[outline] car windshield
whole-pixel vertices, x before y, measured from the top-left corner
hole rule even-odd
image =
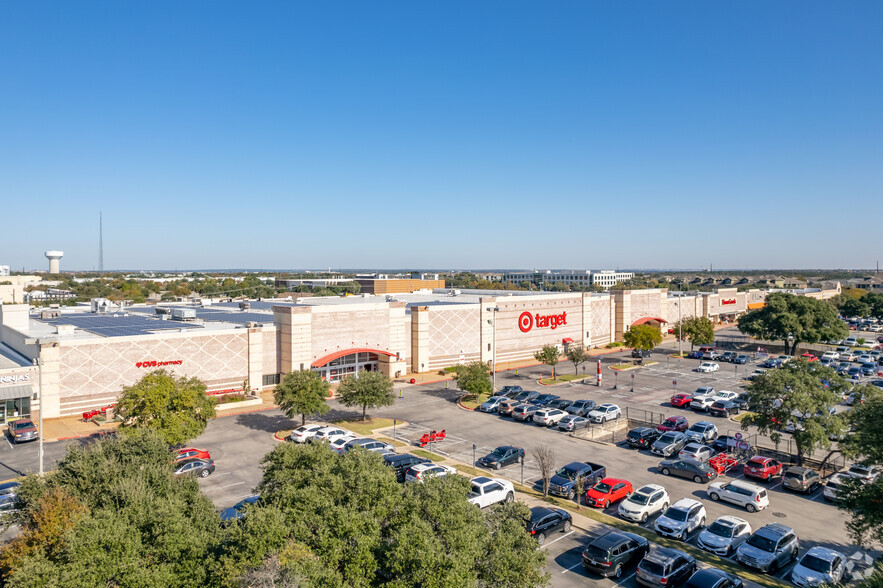
[[[600,482],[594,486],[593,490],[594,490],[600,493],[609,493],[611,489],[610,485],[604,482]]]
[[[629,500],[634,503],[640,505],[644,505],[648,504],[650,498],[650,494],[638,494],[636,493],[631,496]]]
[[[831,570],[831,562],[821,559],[813,554],[808,554],[800,561],[800,565],[814,571],[825,573],[829,573]]]
[[[747,544],[767,552],[774,552],[776,543],[775,540],[770,539],[761,535],[755,534],[748,539]]]
[[[689,428],[690,432],[704,433],[705,429],[705,425],[694,425]]]
[[[716,520],[713,524],[708,527],[708,532],[715,535],[726,538],[731,538],[733,535],[734,527],[727,525],[722,524]]]
[[[663,515],[668,518],[673,520],[682,522],[687,520],[688,516],[688,511],[678,508],[670,507]]]
[[[572,479],[575,477],[578,471],[577,469],[569,468],[566,466],[559,469],[556,473],[556,475]]]
[[[499,457],[503,457],[505,456],[507,452],[505,449],[501,448],[496,448],[491,454],[492,456]]]
[[[21,429],[30,428],[33,426],[32,423],[28,422],[24,422],[22,423],[17,423],[15,426],[16,429]]]
[[[678,437],[676,434],[672,433],[667,433],[660,437],[660,441],[664,443],[673,443]]]

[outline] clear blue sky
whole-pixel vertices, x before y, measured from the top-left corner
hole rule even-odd
[[[93,269],[98,264],[98,212],[104,212],[105,268],[319,268],[324,267],[555,268],[750,268],[872,267],[883,254],[879,235],[883,194],[883,2],[620,2],[29,2],[0,3],[0,264],[42,269],[44,249],[63,249],[65,269]]]

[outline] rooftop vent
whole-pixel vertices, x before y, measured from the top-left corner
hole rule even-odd
[[[251,306],[249,302],[240,302],[238,306],[241,311],[243,311],[247,310],[251,308]]]
[[[172,308],[171,311],[172,320],[187,321],[196,320],[196,309],[192,308]]]

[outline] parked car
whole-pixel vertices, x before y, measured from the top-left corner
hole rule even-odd
[[[681,540],[685,540],[691,532],[704,526],[706,519],[706,511],[701,502],[690,498],[683,498],[673,504],[658,517],[654,523],[654,530],[661,535]]]
[[[673,475],[679,477],[690,479],[697,483],[704,483],[716,478],[717,474],[714,469],[703,463],[690,459],[669,459],[661,462],[658,466],[659,472],[666,476]]]
[[[709,360],[716,360],[720,358],[721,354],[719,351],[713,348],[705,347],[699,349],[702,354],[702,359]]]
[[[21,483],[15,481],[11,481],[0,484],[0,497],[5,496],[14,496],[18,493]]]
[[[604,478],[586,491],[585,498],[585,505],[599,507],[606,509],[613,503],[624,499],[631,495],[633,488],[631,483],[625,480],[610,478]]]
[[[469,502],[481,508],[485,508],[494,504],[502,502],[512,502],[514,499],[514,488],[512,483],[506,480],[495,478],[490,478],[481,476],[472,478],[471,482],[471,491],[467,498]]]
[[[353,437],[347,436],[345,437],[339,437],[333,441],[330,442],[328,446],[334,452],[338,454],[342,454],[347,443],[353,439]]]
[[[295,428],[292,432],[289,438],[292,441],[299,443],[304,443],[319,430],[326,426],[323,424],[308,424]]]
[[[39,432],[36,426],[30,418],[23,418],[12,421],[8,425],[8,430],[13,442],[17,444],[22,442],[31,441],[39,440]]]
[[[740,413],[739,405],[732,401],[717,400],[708,409],[708,413],[713,416],[722,418],[726,418],[732,415],[736,415]]]
[[[764,374],[766,370],[760,369],[755,369],[751,374],[747,375],[744,379],[749,380],[753,380],[760,376]]]
[[[737,396],[733,401],[739,408],[741,410],[750,410],[750,396],[748,392],[740,392]]]
[[[515,408],[521,404],[519,401],[510,398],[510,399],[502,401],[498,404],[497,409],[497,413],[501,416],[510,416]]]
[[[680,432],[670,431],[663,434],[652,444],[650,449],[652,453],[665,457],[675,455],[686,445],[687,439],[685,434]]]
[[[520,403],[526,403],[540,395],[535,391],[521,391],[512,398]]]
[[[668,508],[670,503],[669,495],[663,486],[655,484],[648,484],[634,491],[632,495],[624,499],[620,504],[618,511],[619,515],[623,518],[630,521],[642,523],[646,522],[649,516],[662,512]]]
[[[524,461],[525,453],[525,449],[515,446],[500,446],[487,455],[477,460],[477,465],[497,470],[514,463],[520,463]]]
[[[750,362],[750,356],[743,354],[739,354],[733,361],[734,364],[744,365]]]
[[[213,461],[209,459],[191,459],[175,463],[174,475],[192,474],[202,478],[205,478],[215,471],[215,466]]]
[[[702,359],[702,353],[698,350],[693,350],[687,354],[687,357],[693,359]]]
[[[532,404],[538,407],[542,407],[546,406],[550,402],[559,399],[559,396],[552,394],[540,394],[534,398],[528,401],[529,404]]]
[[[674,431],[683,432],[687,430],[689,424],[686,418],[682,416],[673,416],[667,418],[661,424],[657,426],[657,430],[661,432]]]
[[[550,427],[557,425],[559,421],[568,414],[564,411],[559,409],[549,408],[542,408],[534,414],[532,421],[539,425]]]
[[[573,431],[590,426],[591,422],[585,417],[569,414],[558,421],[558,429],[564,431]]]
[[[497,394],[499,396],[511,398],[523,391],[522,387],[517,385],[506,385],[508,386],[503,386]]]
[[[386,453],[395,451],[394,445],[370,438],[358,438],[348,441],[344,446],[343,452],[348,452],[358,447],[365,450],[372,452]]]
[[[585,569],[605,577],[611,576],[618,579],[622,577],[624,568],[634,562],[640,561],[649,550],[649,543],[647,539],[639,535],[623,531],[610,531],[590,542],[582,552],[582,562]]]
[[[526,527],[529,534],[535,537],[539,545],[543,545],[547,537],[555,532],[569,532],[572,525],[572,517],[570,513],[565,510],[561,509],[545,507],[532,507],[530,517],[526,523]]]
[[[186,448],[179,449],[173,461],[178,462],[190,459],[198,458],[199,459],[211,459],[210,451],[191,447],[184,447]]]
[[[17,496],[13,494],[9,494],[0,496],[0,521],[6,518],[10,515],[19,511],[19,501]]]
[[[559,398],[549,402],[546,406],[546,408],[552,408],[559,409],[565,411],[574,402],[567,399]]]
[[[626,438],[626,442],[631,446],[640,449],[649,449],[652,444],[661,436],[660,432],[654,428],[648,427],[637,427],[629,431]]]
[[[260,497],[258,495],[254,495],[241,500],[233,506],[221,511],[220,516],[221,521],[228,524],[233,521],[238,520],[246,516],[247,512],[247,507],[258,502]]]
[[[873,482],[880,476],[881,468],[875,465],[871,465],[856,463],[849,468],[846,473],[848,475],[866,482]]]
[[[391,453],[383,456],[384,463],[394,470],[398,482],[404,482],[406,473],[412,466],[420,464],[431,463],[430,460],[409,454],[401,454]]]
[[[760,486],[739,480],[734,480],[729,482],[711,482],[707,488],[707,493],[710,499],[714,501],[722,500],[745,508],[750,514],[769,507],[769,499],[767,490]]]
[[[566,412],[580,416],[585,416],[590,412],[595,409],[597,405],[595,401],[586,399],[575,400],[571,405],[567,407]]]
[[[329,443],[345,437],[352,439],[356,437],[355,433],[339,427],[333,426],[318,429],[308,440],[308,442],[327,442]]]
[[[633,349],[631,352],[631,357],[637,359],[643,359],[648,358],[652,355],[652,350],[647,350]]]
[[[750,451],[751,447],[748,441],[744,439],[740,440],[734,436],[722,435],[717,438],[712,444],[714,451],[722,453],[727,452],[738,447],[740,443],[744,443],[744,447],[743,451]]]
[[[534,416],[539,409],[537,406],[530,404],[520,404],[512,411],[511,415],[514,420],[525,422],[532,422]]]
[[[744,476],[759,479],[764,481],[768,481],[773,477],[781,474],[783,468],[783,464],[777,460],[767,457],[756,455],[748,460],[743,467],[743,472]]]
[[[799,541],[794,530],[780,523],[770,523],[755,531],[736,551],[735,560],[741,564],[768,573],[774,573],[783,566],[797,558],[799,551]]]
[[[738,395],[736,392],[727,390],[721,390],[716,392],[713,396],[715,400],[720,401],[720,400],[727,401],[731,401],[735,399]]]
[[[742,518],[726,515],[717,519],[702,531],[697,538],[697,545],[702,549],[727,558],[743,543],[748,539],[752,531],[750,524]]]
[[[737,357],[735,352],[728,351],[723,353],[717,359],[720,361],[730,363]],[[714,359],[713,357],[708,359]]]
[[[687,393],[679,393],[673,395],[670,400],[671,406],[681,408],[689,408],[692,400],[692,395]]]
[[[690,426],[684,433],[689,441],[693,441],[701,443],[705,443],[710,442],[717,438],[718,432],[716,425],[707,421],[699,421]]]
[[[720,367],[718,363],[705,361],[700,364],[696,369],[697,372],[702,373],[710,373],[718,371]]]
[[[558,470],[552,477],[549,482],[549,493],[558,496],[565,496],[572,501],[576,497],[575,480],[582,480],[582,488],[589,488],[605,477],[607,472],[606,467],[601,465],[590,462],[571,462]]]
[[[707,463],[714,453],[711,447],[699,443],[691,442],[684,446],[678,454],[678,459],[693,459],[703,463]]]
[[[595,409],[588,413],[587,417],[594,423],[602,423],[620,418],[621,414],[621,409],[615,404],[606,403],[598,406]]]
[[[797,466],[790,466],[782,473],[783,481],[783,488],[807,494],[811,493],[821,485],[821,478],[818,472],[808,468]]]
[[[717,568],[706,568],[698,570],[690,577],[685,585],[685,588],[743,588],[743,582],[738,576]]]
[[[479,406],[478,409],[479,411],[487,413],[491,413],[496,412],[501,402],[507,399],[505,396],[495,396],[490,398]]]
[[[636,573],[636,579],[639,585],[655,587],[662,586],[662,587],[677,586],[688,580],[697,569],[696,561],[692,556],[679,550],[668,548],[654,548],[644,557],[638,565]]]
[[[690,405],[691,410],[698,412],[705,412],[716,400],[714,396],[708,395],[694,395]]]
[[[419,482],[421,483],[430,478],[441,477],[449,475],[453,475],[457,473],[455,467],[429,462],[431,463],[422,463],[414,465],[405,472],[405,482]]]
[[[816,546],[808,550],[791,571],[790,579],[794,585],[802,587],[813,587],[823,585],[840,585],[846,573],[846,556],[840,552],[821,546]]]

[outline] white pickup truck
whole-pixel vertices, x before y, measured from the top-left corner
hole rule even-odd
[[[500,502],[511,502],[514,498],[514,489],[512,483],[502,479],[483,477],[484,476],[471,479],[471,484],[472,490],[468,497],[469,502],[476,505],[480,508],[485,508],[493,504]]]

